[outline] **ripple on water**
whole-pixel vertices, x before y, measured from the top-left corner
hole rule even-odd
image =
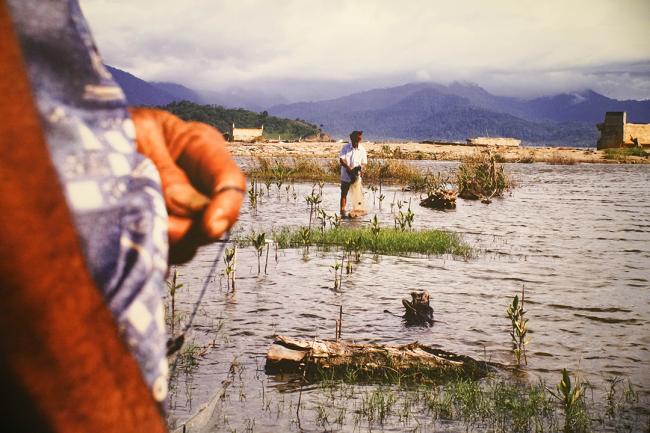
[[[591,320],[604,323],[615,324],[622,324],[620,323],[631,325],[642,325],[646,322],[638,320],[634,318],[625,319],[625,318],[606,317],[587,315],[580,314],[578,313],[574,313],[574,316]]]

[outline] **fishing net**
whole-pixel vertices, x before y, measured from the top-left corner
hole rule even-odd
[[[362,182],[360,176],[355,182],[351,184],[349,191],[349,195],[352,206],[352,209],[350,213],[350,217],[357,217],[362,216],[367,214],[366,206],[362,188]]]

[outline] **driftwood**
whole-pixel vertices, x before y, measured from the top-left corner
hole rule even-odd
[[[425,199],[421,200],[420,205],[424,207],[435,209],[455,209],[456,207],[457,191],[449,189],[436,189],[431,191]]]
[[[430,299],[428,291],[413,291],[411,294],[411,300],[406,298],[402,299],[402,303],[405,308],[405,313],[403,317],[407,326],[432,326],[434,322],[433,313],[434,313],[433,309],[430,305],[429,299]]]
[[[469,357],[425,346],[416,342],[400,346],[396,345],[361,344],[339,341],[311,340],[302,340],[278,335],[267,352],[266,373],[300,373],[310,380],[316,380],[324,378],[344,378],[362,381],[366,380],[373,381],[413,380],[419,382],[441,380],[452,377],[462,377],[479,378],[496,369],[494,364],[475,360]]]

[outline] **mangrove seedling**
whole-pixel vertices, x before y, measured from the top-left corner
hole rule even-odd
[[[337,342],[341,337],[342,323],[342,314],[343,310],[341,304],[339,311],[339,318],[336,322],[336,325],[335,336]]]
[[[264,184],[266,187],[267,196],[271,197],[270,196],[270,187],[273,182],[272,179],[265,179],[264,182]]]
[[[311,238],[311,230],[307,227],[301,227],[299,231],[299,235],[304,246],[308,246],[310,244]]]
[[[373,195],[373,206],[375,205],[376,195],[376,193],[378,189],[375,185],[371,185],[369,188]]]
[[[379,221],[377,215],[375,215],[371,221],[372,225],[371,226],[371,231],[374,236],[376,236],[379,234],[380,230]]]
[[[334,214],[328,217],[330,222],[330,227],[335,229],[339,228],[341,223],[341,219],[339,215],[335,213]]]
[[[395,228],[399,228],[402,231],[411,230],[414,218],[414,214],[409,207],[405,213],[400,210],[394,219],[395,224]]]
[[[320,222],[321,233],[324,233],[326,226],[327,221],[329,217],[328,216],[326,212],[321,208],[317,208],[316,212],[317,216],[317,218]]]
[[[361,251],[358,247],[355,239],[347,239],[344,244],[344,250],[347,256],[347,260],[346,273],[348,274],[352,273],[353,269],[352,254],[354,251],[356,254],[357,260],[355,261],[359,262],[360,260]]]
[[[334,283],[334,290],[336,290],[340,289],[341,281],[339,277],[339,271],[343,265],[337,260],[336,259],[334,265],[331,266],[332,271],[333,270],[335,278]]]
[[[177,279],[179,275],[178,270],[174,270],[171,282],[168,280],[166,281],[171,298],[171,335],[174,336],[174,329],[176,320],[175,303],[175,294],[177,290],[183,287],[183,284],[177,284]]]
[[[376,214],[371,221],[371,231],[373,235],[373,246],[372,250],[376,252],[377,248],[377,242],[379,233],[381,229],[379,224],[379,220]]]
[[[570,376],[567,370],[563,368],[561,381],[556,386],[556,391],[546,387],[550,394],[558,400],[561,404],[565,414],[565,418],[564,433],[569,433],[581,431],[586,431],[589,423],[589,419],[584,412],[584,400],[585,384],[579,381],[575,377],[575,383],[572,383]]]
[[[261,256],[263,252],[264,247],[266,243],[265,233],[255,234],[254,231],[251,235],[251,242],[255,248],[257,253],[258,265],[258,276],[261,272]]]
[[[258,194],[256,187],[256,182],[252,179],[250,188],[248,190],[248,194],[250,206],[256,211],[257,210]]]
[[[228,291],[235,289],[235,282],[236,260],[236,245],[235,247],[226,249],[224,255],[224,260],[225,266],[224,273],[226,277],[227,281],[227,285]]]
[[[379,204],[379,208],[381,211],[382,207],[382,203],[385,198],[385,195],[380,193],[378,197]]]
[[[405,215],[405,220],[409,230],[413,227],[412,226],[414,219],[415,214],[412,211],[409,202],[409,206]]]
[[[306,196],[305,197],[306,202],[310,205],[310,210],[309,229],[311,229],[312,218],[313,212],[315,208],[318,208],[318,206],[322,201],[322,197],[320,194],[316,194],[312,188],[312,191],[310,195]]]
[[[527,325],[528,320],[525,316],[526,312],[524,309],[525,289],[522,285],[521,303],[518,296],[516,294],[511,303],[506,310],[507,316],[511,321],[511,329],[510,334],[512,341],[514,355],[518,366],[520,366],[522,355],[525,363],[527,364],[525,349],[530,340],[527,337],[528,330]]]
[[[270,239],[266,239],[265,242],[267,247],[265,265],[265,274],[267,274],[268,263],[270,247],[271,244],[274,243],[274,240]],[[276,262],[277,260],[277,253],[276,255]]]

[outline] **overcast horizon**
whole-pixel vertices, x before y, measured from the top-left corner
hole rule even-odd
[[[121,0],[81,0],[81,4],[106,63],[127,71],[145,80],[175,82],[200,91],[238,88],[280,95],[289,101],[324,99],[379,87],[395,86],[411,82],[472,82],[497,95],[527,97],[590,89],[617,99],[650,99],[650,1],[630,0],[615,3],[605,0],[564,2],[502,1],[488,5],[484,2],[463,0],[453,2],[407,1],[280,0],[275,2],[248,0],[189,0],[182,2],[141,0],[136,2]]]

